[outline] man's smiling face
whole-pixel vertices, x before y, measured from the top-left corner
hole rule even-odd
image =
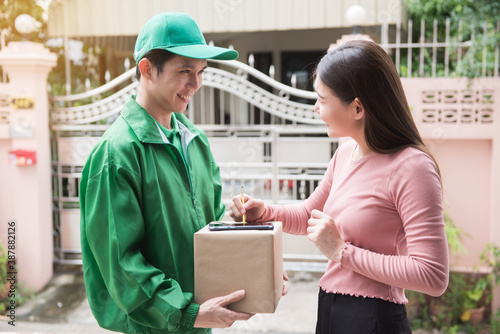
[[[181,113],[185,111],[190,100],[202,85],[202,75],[207,66],[207,61],[204,59],[196,59],[184,57],[179,55],[176,55],[164,64],[162,72],[159,75],[155,69],[152,73],[153,88],[150,92],[157,109],[158,108],[165,112],[170,112]]]

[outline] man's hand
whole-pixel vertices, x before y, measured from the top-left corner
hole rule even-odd
[[[195,328],[223,328],[230,327],[235,321],[242,320],[249,320],[254,314],[241,313],[229,310],[227,305],[243,299],[245,295],[245,291],[243,289],[222,297],[218,297],[208,300],[202,304],[200,306],[194,325]]]
[[[285,284],[283,284],[282,292],[282,296],[284,296],[288,293],[288,289],[289,289],[287,285]],[[288,278],[287,274],[285,270],[283,270],[283,280],[285,281],[289,281],[289,276]]]

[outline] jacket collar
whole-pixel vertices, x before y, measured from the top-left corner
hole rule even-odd
[[[129,97],[121,112],[121,116],[131,128],[141,142],[162,144],[168,142],[164,140],[166,138],[154,119],[150,114],[135,101],[136,96],[134,95]],[[173,119],[177,120],[179,132],[185,131],[189,132],[191,139],[199,134],[199,132],[183,114],[180,113],[175,115]]]

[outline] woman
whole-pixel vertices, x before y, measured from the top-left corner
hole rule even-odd
[[[412,117],[399,76],[391,59],[376,43],[365,41],[352,41],[344,44],[325,55],[317,66],[314,84],[318,97],[315,109],[327,126],[329,137],[350,137],[354,139],[340,146],[331,161],[322,182],[305,202],[294,205],[270,205],[246,195],[244,206],[236,196],[231,207],[231,216],[238,221],[245,213],[247,221],[282,221],[286,233],[306,235],[329,260],[327,271],[319,282],[320,287],[316,333],[362,334],[367,333],[411,333],[404,305],[407,301],[403,289],[420,291],[436,297],[445,291],[448,281],[448,251],[442,212],[442,192],[439,168],[423,143]]]

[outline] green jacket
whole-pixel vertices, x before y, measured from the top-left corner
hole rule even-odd
[[[131,97],[124,106],[120,117],[111,125],[92,152],[83,170],[80,188],[82,258],[86,290],[91,309],[100,326],[115,331],[130,333],[207,333],[207,329],[192,329],[199,307],[193,300],[194,276],[193,234],[211,221],[219,220],[224,216],[225,207],[221,200],[221,182],[219,169],[213,158],[206,135],[181,114],[175,114],[180,129],[186,133],[183,137],[184,159],[179,151],[166,138],[153,118]]]

